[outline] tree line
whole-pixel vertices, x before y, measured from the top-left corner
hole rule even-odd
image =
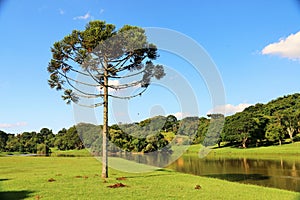
[[[80,149],[84,148],[83,144],[77,133],[76,127],[74,126],[66,130],[65,127],[56,134],[53,133],[53,131],[47,128],[43,128],[38,132],[32,131],[34,132],[24,132],[20,134],[10,134],[0,130],[0,152],[14,152],[27,153],[38,154],[49,155],[51,152],[50,148],[56,148],[60,150]]]
[[[134,152],[143,152],[145,153],[157,151],[171,152],[170,144],[175,145],[202,144],[207,146],[224,143],[227,145],[245,148],[251,146],[251,147],[271,145],[281,145],[284,141],[288,140],[292,142],[300,140],[300,94],[294,94],[275,99],[266,104],[259,103],[233,115],[225,117],[225,122],[222,129],[218,128],[223,125],[222,121],[217,120],[222,118],[222,114],[213,114],[206,117],[187,117],[179,121],[174,115],[165,116],[158,116],[135,123],[123,124],[115,124],[109,127],[109,131],[108,138],[110,142],[107,149],[111,152],[127,151]],[[51,129],[43,128],[38,132],[24,132],[20,134],[10,134],[0,130],[0,151],[11,152],[49,154],[51,148],[56,148],[59,150],[67,150],[88,148],[96,154],[100,154],[102,149],[102,126],[84,123],[80,123],[67,129],[63,128],[55,135]]]
[[[296,94],[289,95],[275,99],[266,104],[259,103],[255,105],[248,107],[243,111],[226,117],[223,129],[217,142],[227,142],[231,146],[237,146],[245,148],[249,146],[253,147],[257,146],[276,145],[276,144],[280,145],[286,140],[293,142],[300,139],[300,94],[296,93]],[[205,137],[208,121],[208,119],[201,119],[205,122],[200,123],[198,131],[194,138],[194,143],[201,143]]]

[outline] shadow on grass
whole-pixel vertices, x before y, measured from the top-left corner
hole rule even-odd
[[[25,190],[23,191],[8,191],[0,192],[0,199],[3,200],[21,200],[29,197],[32,192],[33,194],[33,191],[29,191]]]
[[[153,170],[156,171],[169,172],[175,172],[169,169],[160,168],[160,169]]]
[[[149,174],[145,174],[130,176],[125,177],[127,178],[142,178],[149,177],[164,176],[169,176],[173,174],[174,172],[174,171],[167,169],[160,168],[162,169],[157,169],[153,171],[156,172],[167,172],[165,173],[157,173],[153,174],[153,173]]]
[[[270,178],[271,177],[260,174],[210,174],[208,175],[203,175],[206,177],[216,178],[229,181],[238,182],[238,181],[253,180],[257,181],[260,180],[266,180]]]
[[[1,178],[0,177],[0,182],[3,181],[4,181],[11,180],[9,179],[3,178],[5,179]]]
[[[227,143],[229,144],[226,144],[219,146],[212,147],[211,149],[221,149],[227,147],[235,147],[235,145],[233,144]]]
[[[247,148],[242,148],[241,144],[240,142],[228,143],[221,146],[220,147],[216,146],[211,148],[212,149],[221,149],[227,147],[229,147],[235,149],[250,149],[254,148],[265,147],[277,146],[280,144],[277,142],[273,143],[275,142],[265,141],[263,141],[259,143],[258,144],[254,143],[247,144]],[[289,144],[293,143],[290,141],[282,141],[282,145]],[[294,140],[294,142],[298,141],[299,140]]]

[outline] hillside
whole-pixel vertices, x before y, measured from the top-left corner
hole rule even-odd
[[[277,144],[281,145],[284,142],[292,142],[300,140],[300,94],[296,93],[291,95],[280,97],[265,104],[258,103],[245,109],[244,111],[226,117],[224,125],[222,130],[223,121],[223,115],[217,114],[210,115],[209,118],[201,117],[187,117],[181,120],[172,115],[166,117],[162,116],[157,116],[138,122],[126,124],[115,124],[110,126],[109,137],[110,142],[109,149],[112,152],[122,151],[145,152],[163,151],[170,152],[170,146],[167,144],[177,145],[198,144],[200,143],[206,146],[225,144],[228,146],[247,147],[265,146]],[[49,147],[54,147],[60,150],[81,149],[84,147],[91,149],[95,154],[101,153],[102,135],[102,126],[84,123],[80,123],[68,129],[64,128],[54,135],[51,129],[44,128],[37,132],[26,132],[16,135],[10,134],[0,131],[0,151],[9,152],[45,153]]]
[[[296,93],[296,94],[289,95],[275,99],[266,104],[261,104],[259,103],[253,106],[248,107],[242,112],[226,117],[224,128],[222,134],[222,141],[227,141],[233,143],[240,143],[244,148],[248,145],[252,146],[273,144],[276,143],[280,144],[288,138],[291,143],[295,140],[299,140],[300,116],[300,94]]]

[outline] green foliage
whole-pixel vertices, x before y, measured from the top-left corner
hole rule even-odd
[[[167,115],[166,121],[162,129],[166,132],[169,131],[176,133],[179,125],[177,121],[177,118],[173,115],[169,115],[168,117]]]
[[[223,129],[224,121],[224,115],[222,114],[210,114],[209,117],[211,117],[209,125],[209,127],[207,127],[207,131],[204,138],[203,143],[204,146],[213,146],[218,143],[220,147],[221,137],[221,133]]]
[[[6,143],[8,139],[8,134],[3,131],[0,130],[0,152],[5,151]]]
[[[186,135],[192,137],[195,135],[196,135],[198,129],[199,123],[199,118],[197,117],[187,117],[179,121],[179,127],[177,131],[177,134],[180,135]]]
[[[205,146],[209,146],[226,141],[227,145],[241,146],[241,147],[279,144],[283,143],[287,138],[291,141],[300,140],[300,94],[295,94],[276,99],[266,104],[258,104],[248,107],[244,111],[225,118],[225,124],[222,133],[220,128],[223,122],[223,116],[210,116],[212,119],[193,117],[188,117],[178,121],[175,116],[169,115],[168,117],[158,116],[146,119],[138,123],[111,125],[109,132],[109,138],[111,143],[108,147],[111,152],[125,151],[140,152],[144,152],[161,151],[170,144],[197,144],[201,143]],[[102,150],[102,126],[98,126],[91,124],[81,123],[68,129],[62,129],[55,136],[51,129],[45,128],[41,129],[39,133],[33,132],[26,132],[16,135],[8,134],[0,130],[0,151],[30,153],[37,153],[39,144],[44,144],[49,147],[55,147],[60,150],[81,149],[85,147],[91,149],[96,155],[100,155]]]
[[[20,148],[20,152],[25,153],[36,153],[37,151],[37,144],[39,140],[38,141],[38,136],[36,132],[25,132],[20,135],[18,135],[20,139],[20,144],[21,144]]]
[[[15,137],[14,135],[10,135],[9,134],[8,139],[6,143],[6,146],[5,147],[6,151],[11,152],[23,152],[20,150],[22,150],[20,141],[19,137]]]
[[[66,129],[62,129],[58,134],[55,139],[54,145],[60,150],[64,150],[79,149],[77,150],[84,148],[84,146],[78,134],[77,135],[77,130],[75,126],[72,127],[70,127],[67,131]]]
[[[281,143],[284,138],[284,128],[278,124],[274,123],[271,123],[267,125],[266,132],[265,136],[267,140],[274,142],[278,141],[281,146]]]
[[[42,155],[49,156],[51,154],[51,150],[50,150],[49,146],[48,146],[45,144],[38,144],[37,147],[37,154]]]
[[[145,137],[139,138],[140,137],[135,137],[130,134],[128,134],[121,130],[118,130],[110,129],[109,135],[110,137],[109,138],[111,142],[112,143],[119,148],[119,151],[124,150],[122,151],[141,152],[145,152],[145,153],[162,150],[167,147],[166,146],[170,143],[165,139],[164,135],[159,132],[158,132],[154,134],[150,134]]]
[[[242,147],[246,148],[248,143],[252,144],[257,144],[258,140],[263,139],[264,135],[265,134],[261,134],[264,132],[265,120],[264,118],[254,113],[247,111],[243,112],[241,112],[236,114],[232,116],[227,117],[225,123],[223,131],[224,139],[225,141],[241,143]]]
[[[268,145],[276,143],[280,144],[288,137],[292,143],[295,139],[295,135],[298,135],[300,130],[300,94],[294,94],[282,97],[281,97],[266,104],[258,104],[248,107],[242,112],[237,113],[231,116],[226,116],[223,130],[220,134],[219,142],[229,142],[233,145],[244,147],[251,146]],[[193,144],[202,143],[205,145],[210,145],[211,143],[207,136],[211,134],[217,134],[212,125],[211,132],[208,129],[211,120],[205,118],[201,118],[196,135],[193,139]],[[193,132],[193,128],[191,131],[188,127],[189,132]],[[178,133],[183,133],[179,129]],[[190,124],[186,126],[192,126]]]
[[[93,107],[103,106],[103,147],[103,168],[102,177],[107,177],[107,152],[108,118],[109,98],[129,99],[143,94],[150,84],[152,78],[159,79],[165,76],[163,65],[156,65],[152,62],[158,57],[156,45],[148,43],[145,30],[139,27],[126,25],[116,31],[114,24],[108,24],[104,21],[95,20],[88,23],[83,31],[74,30],[72,33],[66,36],[61,40],[54,43],[51,49],[52,56],[47,69],[50,74],[48,82],[50,87],[57,90],[63,90],[62,98],[69,104],[72,102],[77,103],[82,106]],[[121,90],[139,86],[143,89],[139,93],[128,96],[122,96],[110,94],[108,87],[117,90]],[[79,103],[82,98],[84,99],[89,98],[100,99],[102,103],[94,103],[90,105],[86,105]],[[111,85],[109,80],[122,78],[126,81],[119,85]],[[77,74],[83,75],[91,81],[77,81]],[[87,85],[93,89],[103,88],[103,91],[99,93],[90,93],[91,89],[87,89]],[[130,143],[123,144],[124,149],[131,149]],[[63,148],[71,148],[61,141],[58,141]],[[139,71],[125,76],[124,71],[130,71],[128,72]],[[139,79],[134,81],[125,79],[129,77]],[[84,89],[79,86],[85,86]]]
[[[205,138],[206,134],[207,133],[210,121],[210,120],[204,117],[201,117],[199,120],[199,125],[196,133],[194,137],[193,138],[193,144],[198,144],[203,142]]]
[[[72,33],[66,36],[61,40],[54,43],[51,49],[52,56],[47,69],[50,74],[48,82],[51,88],[64,91],[62,97],[68,104],[72,102],[78,103],[79,98],[100,98],[99,94],[91,94],[76,87],[74,83],[79,83],[74,80],[75,76],[79,71],[84,70],[81,74],[88,76],[98,86],[104,86],[104,79],[119,78],[124,71],[138,71],[141,75],[140,80],[132,84],[126,84],[114,89],[123,89],[139,85],[142,87],[147,88],[152,78],[160,79],[165,75],[163,66],[159,65],[154,65],[152,61],[158,57],[156,46],[148,42],[144,29],[136,26],[125,25],[117,31],[114,24],[109,24],[104,21],[95,20],[88,23],[84,30],[73,30]]]
[[[42,128],[38,134],[39,139],[40,139],[39,143],[43,143],[50,147],[54,147],[55,136],[52,131],[53,130],[49,130],[48,128]]]

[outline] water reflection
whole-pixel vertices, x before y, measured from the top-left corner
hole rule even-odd
[[[261,185],[263,186],[272,187],[300,192],[300,160],[295,157],[295,159],[284,160],[284,158],[281,158],[269,160],[261,159],[214,157],[210,158],[200,158],[196,155],[184,155],[168,166],[170,160],[174,160],[173,156],[178,157],[177,155],[158,153],[141,154],[123,153],[115,156],[140,163],[160,167],[164,167],[175,170],[180,172],[203,176],[217,178],[241,183]]]
[[[137,163],[149,165],[161,168],[163,168],[170,164],[172,160],[176,160],[176,155],[168,153],[160,152],[153,152],[141,154],[128,152],[121,152],[123,153],[111,154],[110,157],[117,157],[125,159],[131,161],[133,161]],[[177,158],[179,157],[177,154]]]
[[[201,159],[196,156],[183,156],[167,168],[173,169],[180,172],[222,179],[243,183],[261,185],[269,187],[272,187],[300,192],[300,161],[297,159],[285,161],[282,157],[277,160],[267,160],[255,159],[241,158],[237,159],[227,158],[209,158]]]

